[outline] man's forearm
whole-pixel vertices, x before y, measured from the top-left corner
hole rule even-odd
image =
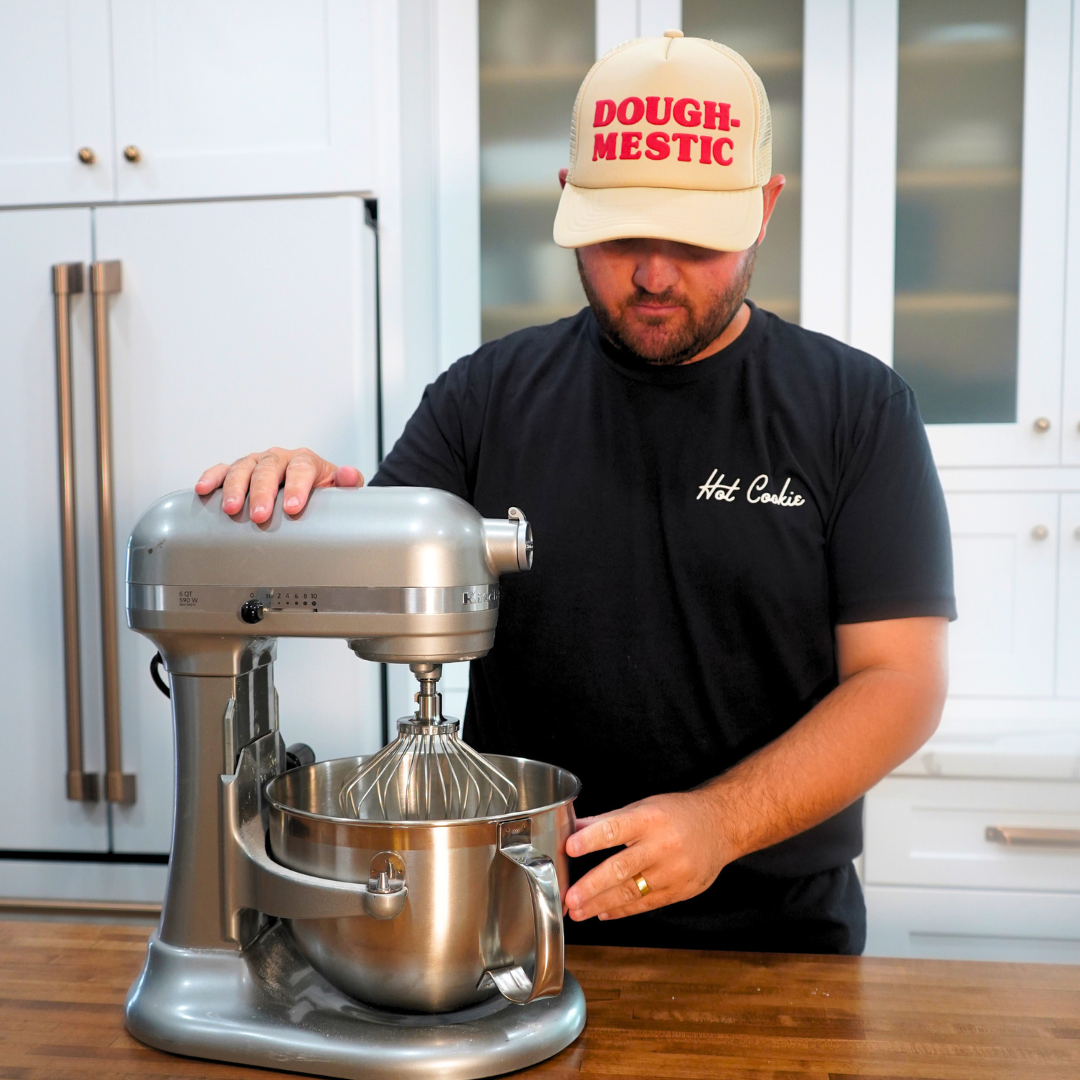
[[[883,664],[856,671],[787,732],[699,790],[716,810],[712,819],[730,860],[771,845],[810,828],[848,806],[922,745],[938,726],[947,682],[943,638],[940,648],[912,658],[913,662],[899,667]]]

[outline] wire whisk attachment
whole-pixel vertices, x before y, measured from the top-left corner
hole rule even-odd
[[[415,717],[398,720],[398,738],[366,760],[347,778],[339,793],[339,804],[343,814],[366,820],[415,821],[487,817],[514,812],[518,807],[518,791],[513,782],[459,737],[459,721],[441,716],[441,696],[435,689],[442,665],[417,664],[412,667],[421,684]]]

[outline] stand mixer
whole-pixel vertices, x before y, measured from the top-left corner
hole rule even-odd
[[[179,1054],[341,1077],[436,1077],[461,1080],[515,1071],[556,1054],[576,1038],[585,1023],[585,996],[564,966],[561,895],[567,884],[565,846],[580,785],[571,773],[540,762],[476,753],[458,740],[456,722],[442,716],[436,687],[442,663],[482,657],[493,644],[499,604],[499,574],[529,569],[532,559],[531,528],[516,508],[506,520],[484,519],[469,504],[443,491],[415,488],[317,489],[301,514],[287,518],[279,505],[264,525],[221,512],[220,496],[178,492],[154,503],[134,529],[128,547],[128,624],[155,642],[170,677],[176,752],[174,828],[167,891],[159,926],[126,1006],[126,1026],[142,1042]],[[361,659],[410,664],[420,683],[416,716],[399,722],[399,740],[378,755],[287,767],[272,673],[277,637],[342,637]]]

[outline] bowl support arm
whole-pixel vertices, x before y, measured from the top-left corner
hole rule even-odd
[[[286,746],[276,730],[245,746],[240,753],[235,774],[221,776],[222,824],[223,919],[229,938],[241,940],[243,910],[255,910],[271,916],[290,919],[333,918],[367,915],[380,920],[395,918],[403,910],[409,890],[402,874],[393,868],[404,867],[399,857],[382,859],[386,867],[380,880],[373,862],[373,881],[366,884],[331,880],[297,872],[274,861],[268,854],[262,790],[266,782],[283,771]]]

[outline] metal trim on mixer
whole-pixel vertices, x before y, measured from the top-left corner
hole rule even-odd
[[[128,582],[128,611],[186,612],[237,612],[250,601],[260,604],[266,615],[282,613],[415,614],[453,614],[498,609],[500,592],[498,584],[483,584],[458,587],[408,587],[284,586],[266,587],[211,585],[176,586],[133,583]]]

